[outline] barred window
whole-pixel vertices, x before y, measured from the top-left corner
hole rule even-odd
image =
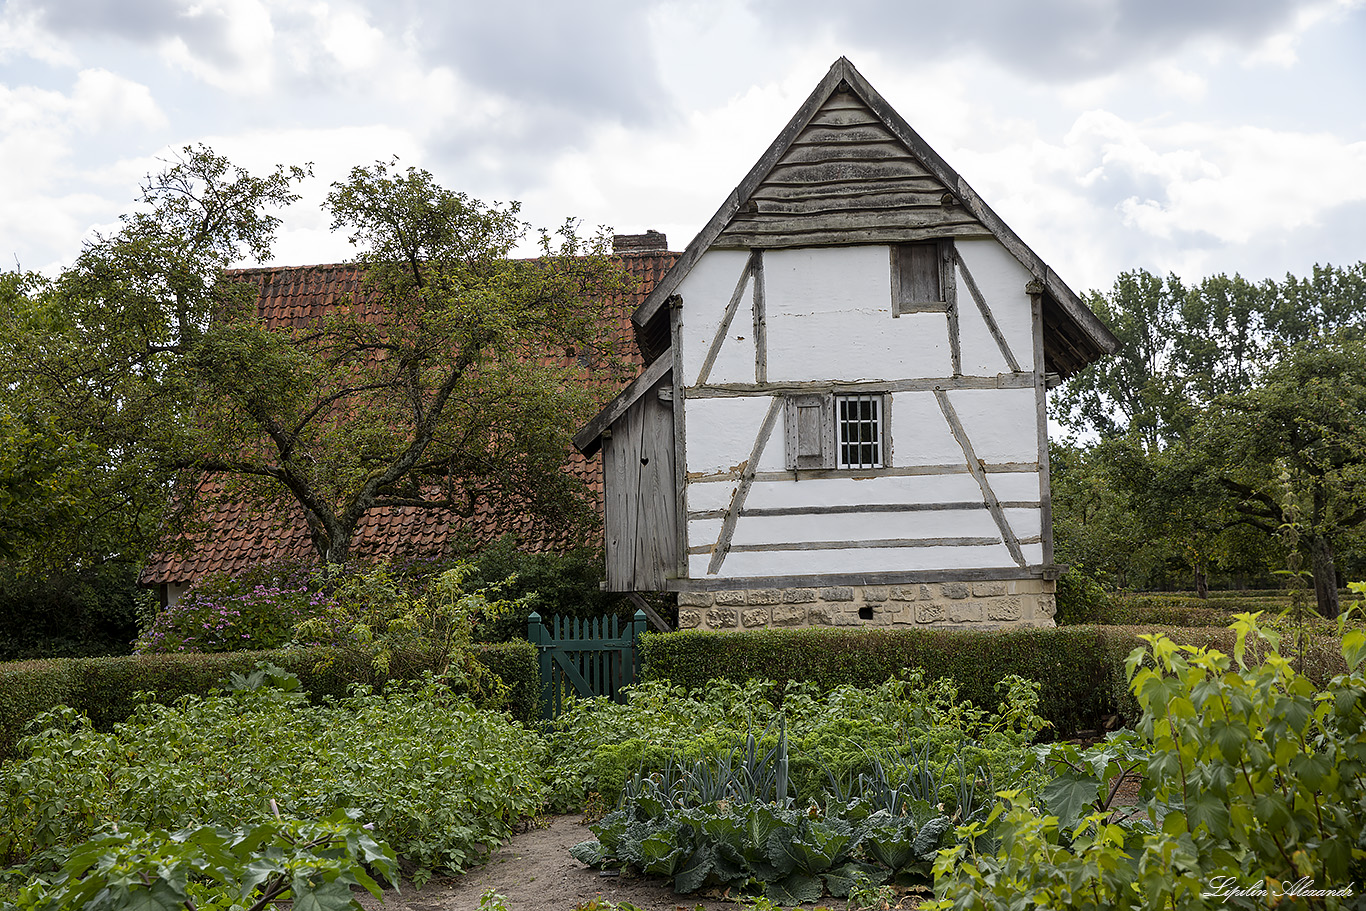
[[[843,395],[835,397],[837,415],[838,453],[837,467],[843,469],[883,468],[882,443],[882,395]]]

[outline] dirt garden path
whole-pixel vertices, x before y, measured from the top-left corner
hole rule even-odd
[[[515,836],[486,865],[460,877],[434,879],[419,891],[406,886],[399,895],[388,891],[382,905],[367,894],[361,898],[365,908],[387,911],[479,911],[481,896],[490,887],[503,896],[507,911],[567,911],[598,896],[614,902],[627,901],[646,911],[737,911],[739,904],[712,895],[678,895],[661,879],[630,876],[605,877],[573,859],[567,851],[572,845],[595,838],[578,815],[551,817],[547,825]],[[842,908],[842,901],[832,900],[827,904]],[[805,909],[814,909],[817,905],[801,905]]]

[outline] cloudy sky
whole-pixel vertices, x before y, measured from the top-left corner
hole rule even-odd
[[[844,54],[1013,228],[1078,291],[1109,287],[1118,271],[1140,267],[1195,278],[1223,271],[1261,278],[1366,259],[1366,0],[961,0],[957,3],[784,0],[508,0],[3,0],[0,26],[0,267],[51,271],[72,260],[85,237],[116,224],[135,196],[139,180],[181,145],[203,142],[252,170],[312,161],[316,174],[279,234],[274,261],[285,264],[335,262],[352,255],[343,237],[331,234],[318,203],[351,166],[391,158],[432,171],[443,184],[487,200],[522,200],[529,221],[554,226],[568,216],[629,233],[658,228],[681,250],[754,162],[836,58]]]

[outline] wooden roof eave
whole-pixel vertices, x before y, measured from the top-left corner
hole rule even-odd
[[[602,434],[609,428],[644,394],[655,386],[672,368],[673,358],[661,356],[645,368],[641,374],[598,413],[573,439],[574,446],[586,457],[594,456],[600,446]]]

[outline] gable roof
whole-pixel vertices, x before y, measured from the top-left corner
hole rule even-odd
[[[656,361],[668,347],[665,304],[705,252],[713,248],[770,249],[830,245],[896,243],[947,237],[993,237],[1027,269],[1042,289],[1045,361],[1048,370],[1065,378],[1118,347],[1118,341],[1084,303],[911,127],[864,78],[847,58],[840,57],[761,157],[632,315],[639,338],[660,341],[643,347],[654,371],[651,383],[641,377],[615,399],[574,438],[579,450],[593,454],[603,431],[668,370]]]
[[[267,510],[232,494],[222,479],[205,475],[197,482],[195,529],[185,534],[182,549],[167,541],[165,549],[150,556],[139,580],[142,585],[189,582],[214,572],[236,573],[257,564],[281,561],[311,562],[316,558],[301,509]],[[442,556],[457,544],[483,544],[512,532],[524,549],[538,551],[565,550],[588,542],[570,539],[563,528],[533,519],[510,504],[503,509],[481,503],[469,518],[448,511],[398,507],[369,510],[357,529],[351,552],[364,561]],[[229,276],[258,286],[257,315],[271,327],[311,325],[343,302],[381,319],[375,298],[364,289],[364,270],[353,264],[230,270]],[[616,326],[628,358],[637,365],[645,363],[636,345],[630,316],[679,255],[659,249],[640,252],[620,252],[614,257],[639,284],[635,291],[602,302],[602,316]],[[567,469],[587,485],[600,511],[602,494],[601,465],[573,451]]]

